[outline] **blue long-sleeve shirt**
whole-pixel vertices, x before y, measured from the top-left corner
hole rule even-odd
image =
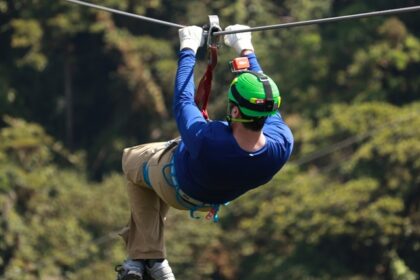
[[[278,172],[289,158],[293,147],[293,137],[291,131],[282,119],[280,113],[267,118],[262,132],[266,138],[266,143],[263,148],[255,152],[247,152],[238,145],[227,122],[223,121],[215,121],[207,122],[194,102],[194,68],[196,61],[194,52],[188,49],[183,49],[180,54],[176,76],[173,109],[176,121],[182,140],[175,153],[175,167],[177,180],[182,190],[193,198],[206,203],[224,203],[234,199],[251,189],[255,188],[270,181],[274,175]],[[249,54],[250,70],[255,71],[262,71],[254,54]]]

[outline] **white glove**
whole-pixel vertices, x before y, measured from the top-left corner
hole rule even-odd
[[[179,29],[180,46],[180,50],[185,49],[183,48],[188,48],[192,50],[196,53],[198,48],[198,47],[203,46],[204,42],[203,34],[203,30],[201,27],[195,26],[189,26],[181,29]]]
[[[254,51],[254,48],[251,41],[251,32],[242,32],[244,33],[240,33],[228,34],[224,36],[224,41],[226,45],[231,47],[235,49],[235,51],[239,54],[244,50],[250,50]],[[225,31],[241,30],[250,28],[249,26],[236,24],[237,25],[233,25],[226,27]]]

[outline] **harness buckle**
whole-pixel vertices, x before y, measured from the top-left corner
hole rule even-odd
[[[212,220],[213,218],[213,222],[217,223],[219,221],[218,212],[219,208],[218,205],[216,209],[216,207],[212,207],[208,212],[205,218],[207,219],[205,220]]]

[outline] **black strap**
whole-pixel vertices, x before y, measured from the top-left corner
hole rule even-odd
[[[176,147],[181,141],[181,137],[178,137],[172,140],[168,141],[167,146],[166,146],[163,148],[164,150],[160,156],[159,157],[157,162],[159,163],[163,156],[168,152]]]

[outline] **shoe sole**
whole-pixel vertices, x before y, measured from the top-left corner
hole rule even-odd
[[[149,274],[148,272],[145,272],[143,279],[144,280],[154,280]]]

